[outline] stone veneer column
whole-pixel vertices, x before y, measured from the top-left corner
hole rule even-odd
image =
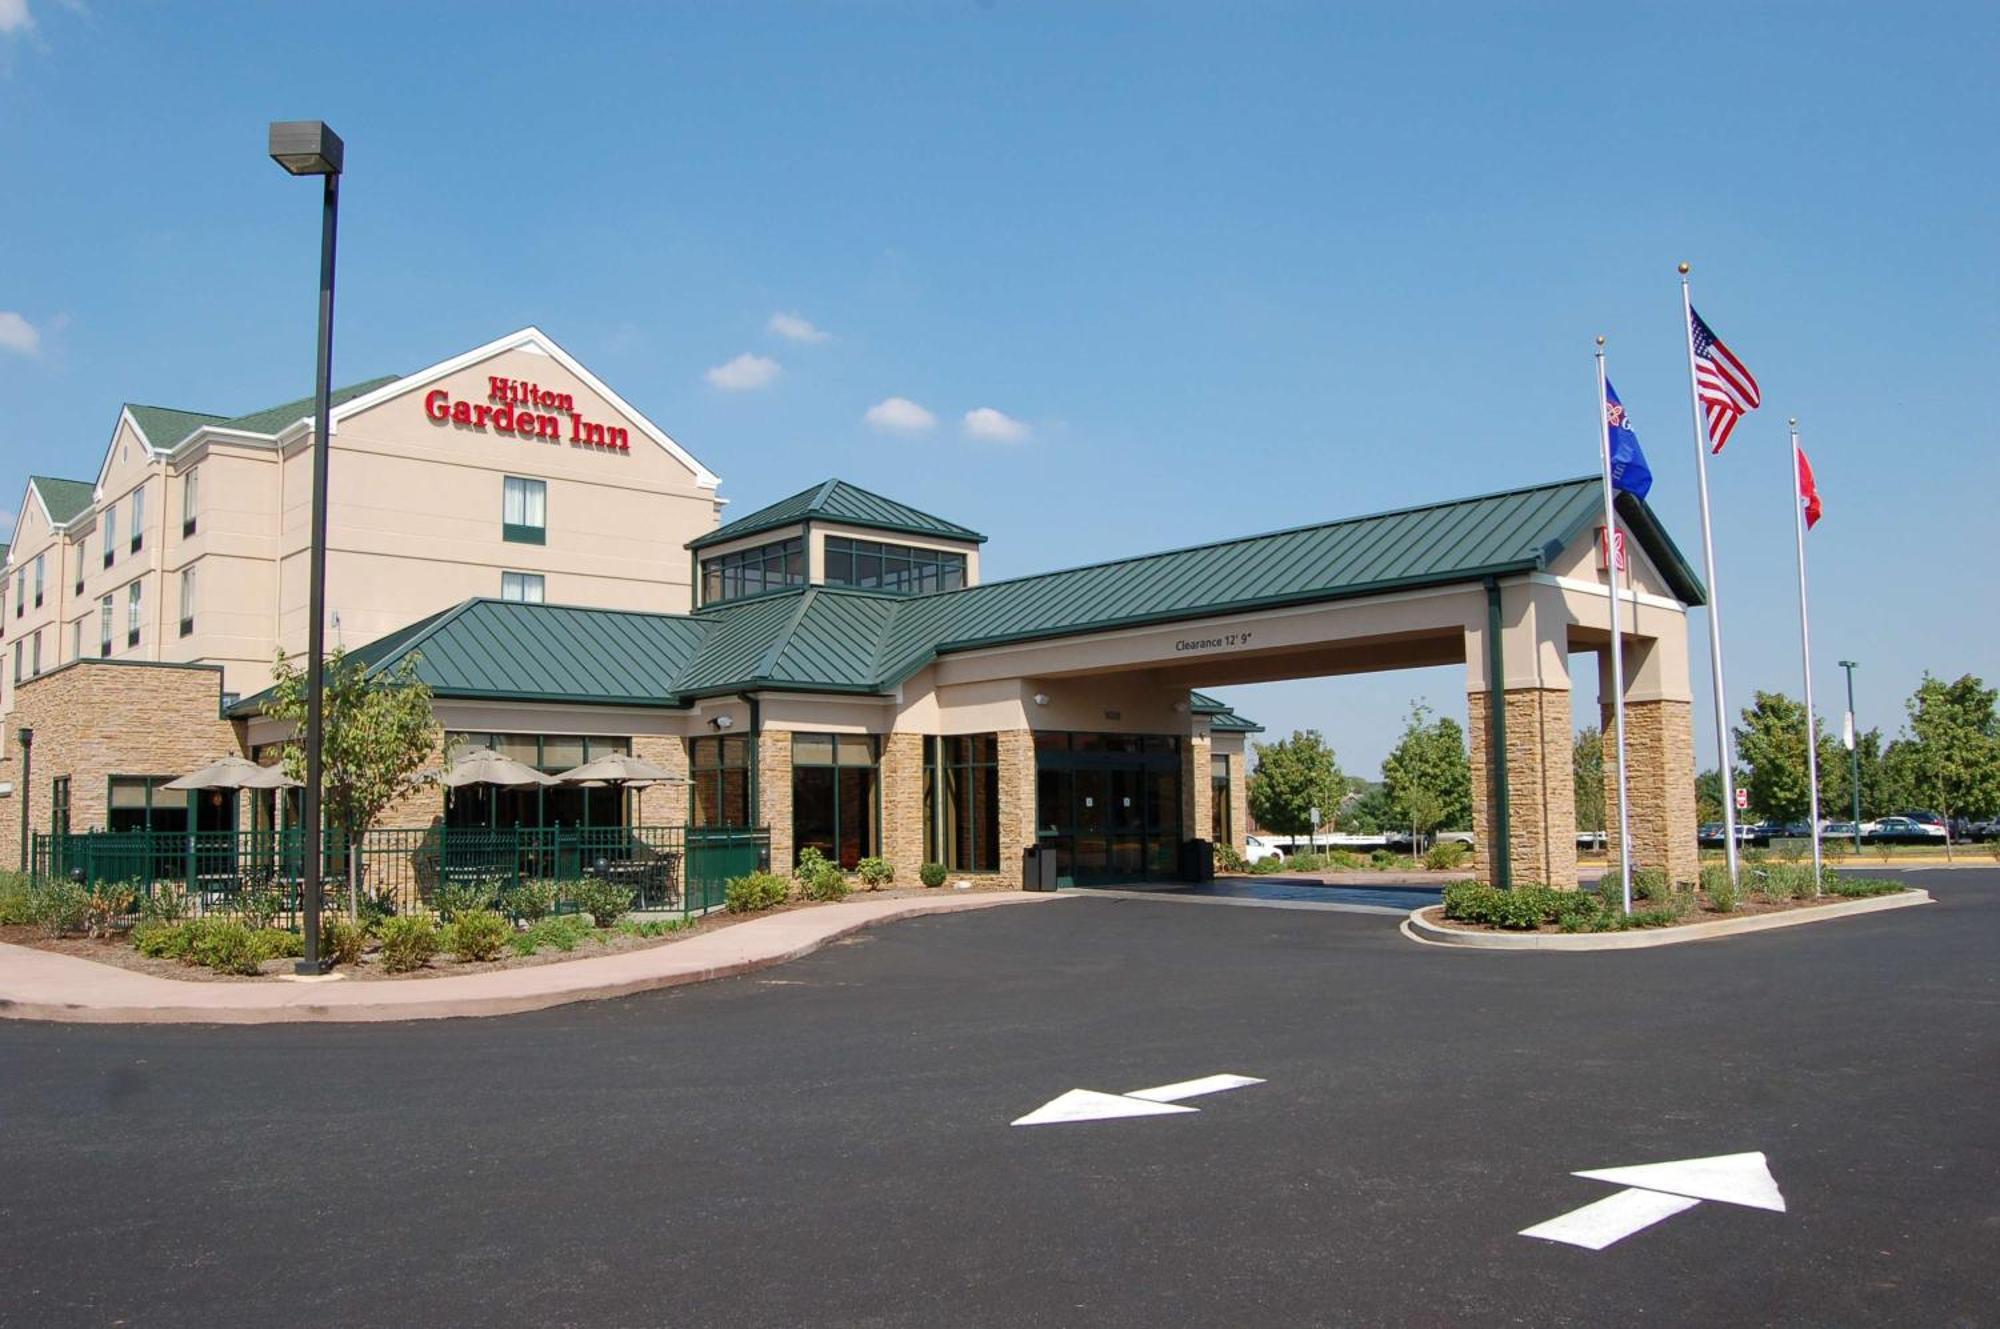
[[[1248,765],[1247,754],[1233,753],[1227,755],[1230,805],[1230,825],[1234,847],[1240,855],[1246,850],[1249,815],[1247,784]]]
[[[1211,784],[1210,767],[1213,750],[1211,737],[1206,733],[1193,735],[1183,745],[1182,778],[1182,839],[1209,838],[1212,832],[1213,814],[1213,793]]]
[[[643,788],[635,795],[638,823],[643,826],[685,826],[688,820],[691,797],[689,785],[684,783],[689,773],[688,751],[685,739],[677,735],[638,734],[632,737],[633,755],[668,770],[681,779],[676,782]]]
[[[782,875],[789,874],[794,866],[792,836],[792,734],[788,731],[767,731],[755,736],[758,788],[757,822],[770,831],[771,870]]]
[[[1520,688],[1506,691],[1507,754],[1512,876],[1515,884],[1542,884],[1568,889],[1576,886],[1575,817],[1570,695],[1566,689]],[[1489,775],[1490,739],[1486,691],[1468,693],[1475,838],[1480,868],[1492,879],[1498,820]]]
[[[1691,702],[1663,700],[1627,701],[1625,711],[1631,824],[1634,866],[1664,868],[1675,884],[1695,883],[1699,873]],[[1604,741],[1605,797],[1609,860],[1615,864],[1620,857],[1617,793],[1615,718],[1612,706],[1601,706]]]
[[[883,736],[880,768],[882,829],[881,855],[893,866],[896,886],[920,885],[919,872],[925,859],[924,830],[924,735],[912,732],[897,732]]]
[[[998,763],[999,876],[1004,881],[1020,882],[1024,849],[1036,843],[1037,766],[1032,730],[1004,730],[997,733]]]

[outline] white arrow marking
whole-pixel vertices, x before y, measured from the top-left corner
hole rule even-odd
[[[1519,1235],[1569,1244],[1596,1251],[1675,1214],[1698,1205],[1699,1200],[1638,1189],[1626,1189],[1600,1200],[1521,1231]]]
[[[1197,1112],[1195,1108],[1152,1102],[1125,1096],[1084,1089],[1072,1089],[1010,1124],[1017,1126]]]
[[[1193,1080],[1144,1089],[1121,1095],[1079,1088],[1067,1092],[1010,1124],[1019,1126],[1197,1112],[1196,1108],[1177,1105],[1179,1100],[1264,1083],[1262,1079],[1230,1074],[1219,1074]]]
[[[1572,1175],[1681,1196],[1722,1202],[1785,1213],[1786,1204],[1761,1152],[1745,1153],[1579,1172]]]
[[[1263,1079],[1231,1074],[1219,1074],[1193,1080],[1129,1092],[1126,1097],[1161,1103],[1171,1103],[1190,1098],[1263,1083]]]

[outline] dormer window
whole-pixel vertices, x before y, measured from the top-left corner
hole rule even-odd
[[[890,543],[858,540],[828,535],[825,546],[825,583],[909,594],[921,594],[962,589],[966,583],[966,556],[962,553]]]
[[[808,578],[803,538],[794,537],[702,559],[703,605],[715,604],[748,596],[805,585]]]

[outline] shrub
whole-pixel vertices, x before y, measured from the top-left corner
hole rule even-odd
[[[785,904],[790,896],[791,884],[789,880],[774,873],[758,871],[730,880],[725,887],[725,907],[728,912],[737,913],[753,912]]]
[[[329,965],[353,965],[359,962],[366,945],[368,930],[364,924],[337,913],[322,916],[320,950],[323,962]]]
[[[1233,845],[1226,843],[1217,843],[1214,847],[1214,865],[1219,872],[1240,873],[1247,871],[1247,863]]]
[[[490,879],[480,881],[455,883],[438,887],[433,896],[433,905],[441,922],[449,924],[462,914],[491,909],[499,898],[498,884]]]
[[[87,895],[81,886],[69,881],[52,881],[32,889],[30,904],[30,921],[38,927],[46,937],[53,939],[83,927],[87,905]]]
[[[894,867],[884,859],[879,857],[868,857],[860,860],[857,866],[858,876],[871,891],[894,882]]]
[[[304,955],[303,939],[300,935],[287,929],[277,928],[266,928],[251,932],[251,947],[259,962],[274,958],[298,958]]]
[[[1666,872],[1658,868],[1639,867],[1632,871],[1633,898],[1656,902],[1670,900],[1672,893],[1672,884]]]
[[[1248,870],[1255,875],[1268,875],[1277,873],[1285,870],[1286,862],[1281,856],[1274,855],[1251,863]]]
[[[808,846],[799,853],[794,875],[805,898],[817,901],[840,900],[848,894],[848,885],[838,865],[829,861],[815,848]]]
[[[26,925],[35,922],[33,903],[34,893],[25,875],[16,873],[0,873],[0,925]]]
[[[659,919],[642,921],[626,920],[617,925],[616,931],[621,935],[638,938],[653,939],[693,927],[695,920],[687,918]]]
[[[381,957],[385,971],[394,973],[409,972],[424,967],[437,951],[439,939],[437,928],[430,918],[422,916],[398,916],[386,920],[381,928]]]
[[[1733,912],[1738,906],[1739,900],[1737,887],[1730,879],[1726,865],[1710,864],[1701,866],[1699,874],[1699,888],[1708,899],[1711,908],[1716,912],[1725,913]]]
[[[1497,889],[1483,882],[1457,882],[1446,885],[1443,891],[1444,918],[1469,922],[1484,921],[1491,909],[1491,897],[1498,894]]]
[[[1453,870],[1459,868],[1467,856],[1467,848],[1461,841],[1440,841],[1426,852],[1423,859],[1423,865],[1426,870],[1435,871]]]
[[[376,934],[388,919],[397,916],[398,904],[392,889],[386,887],[374,893],[362,892],[357,901],[356,920],[366,934]]]
[[[1369,856],[1369,864],[1376,869],[1386,869],[1396,866],[1399,857],[1385,848],[1379,848],[1372,851]]]
[[[247,975],[257,974],[265,957],[252,930],[235,919],[217,917],[197,920],[188,925],[188,944],[181,957],[184,963],[206,967],[220,973]]]
[[[183,922],[150,919],[139,922],[131,931],[130,939],[140,954],[155,958],[181,958],[187,950],[189,939],[189,926]]]
[[[569,899],[581,912],[588,913],[597,927],[610,927],[632,908],[635,889],[629,884],[603,878],[588,878],[572,884],[568,890]]]
[[[1836,861],[1844,859],[1853,847],[1850,841],[1843,837],[1830,838],[1822,837],[1821,848],[1822,858],[1827,861]],[[1996,857],[2000,857],[2000,840],[1995,840],[1994,845]]]
[[[934,862],[925,862],[919,870],[919,879],[926,888],[940,888],[947,879],[948,871],[942,863]]]
[[[1899,880],[1879,878],[1842,878],[1829,875],[1825,883],[1825,890],[1830,894],[1846,898],[1862,898],[1899,893],[1909,888]]]
[[[462,911],[443,931],[440,941],[442,948],[462,961],[473,962],[489,961],[498,958],[513,930],[507,919],[498,912],[488,909]]]
[[[1566,931],[1584,930],[1603,913],[1599,900],[1586,892],[1556,890],[1545,886],[1523,885],[1504,891],[1483,883],[1459,882],[1448,884],[1444,891],[1445,918],[1484,924],[1512,930],[1533,930],[1545,924],[1554,924]]]
[[[176,883],[157,883],[150,894],[140,902],[140,911],[144,919],[161,922],[177,922],[186,919],[191,914],[191,902],[187,891]]]
[[[121,884],[100,884],[84,894],[81,920],[86,934],[93,937],[108,937],[115,921],[123,917],[131,910],[135,897],[134,888]]]
[[[559,896],[557,884],[550,880],[533,880],[524,882],[502,893],[501,904],[505,912],[524,923],[532,924],[553,913]]]
[[[591,935],[591,926],[582,915],[559,915],[545,918],[507,939],[506,946],[519,956],[534,955],[544,944],[565,953],[573,951],[580,942]]]
[[[246,885],[238,892],[234,905],[236,916],[248,930],[257,931],[271,927],[284,908],[286,901],[284,896],[274,885]]]

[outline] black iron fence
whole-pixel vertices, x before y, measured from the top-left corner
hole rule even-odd
[[[561,911],[572,907],[561,887],[591,879],[630,884],[634,910],[699,914],[722,905],[727,881],[769,866],[769,831],[760,829],[643,826],[479,829],[376,829],[351,844],[335,834],[325,838],[322,874],[327,905],[344,904],[349,890],[398,913],[436,907],[440,891],[455,887],[487,887],[498,895],[528,882],[555,882]],[[302,831],[221,832],[132,831],[33,836],[30,870],[37,880],[68,879],[88,887],[123,884],[135,893],[135,910],[163,887],[186,892],[189,907],[196,912],[232,911],[253,891],[290,921],[298,908],[304,860]]]

